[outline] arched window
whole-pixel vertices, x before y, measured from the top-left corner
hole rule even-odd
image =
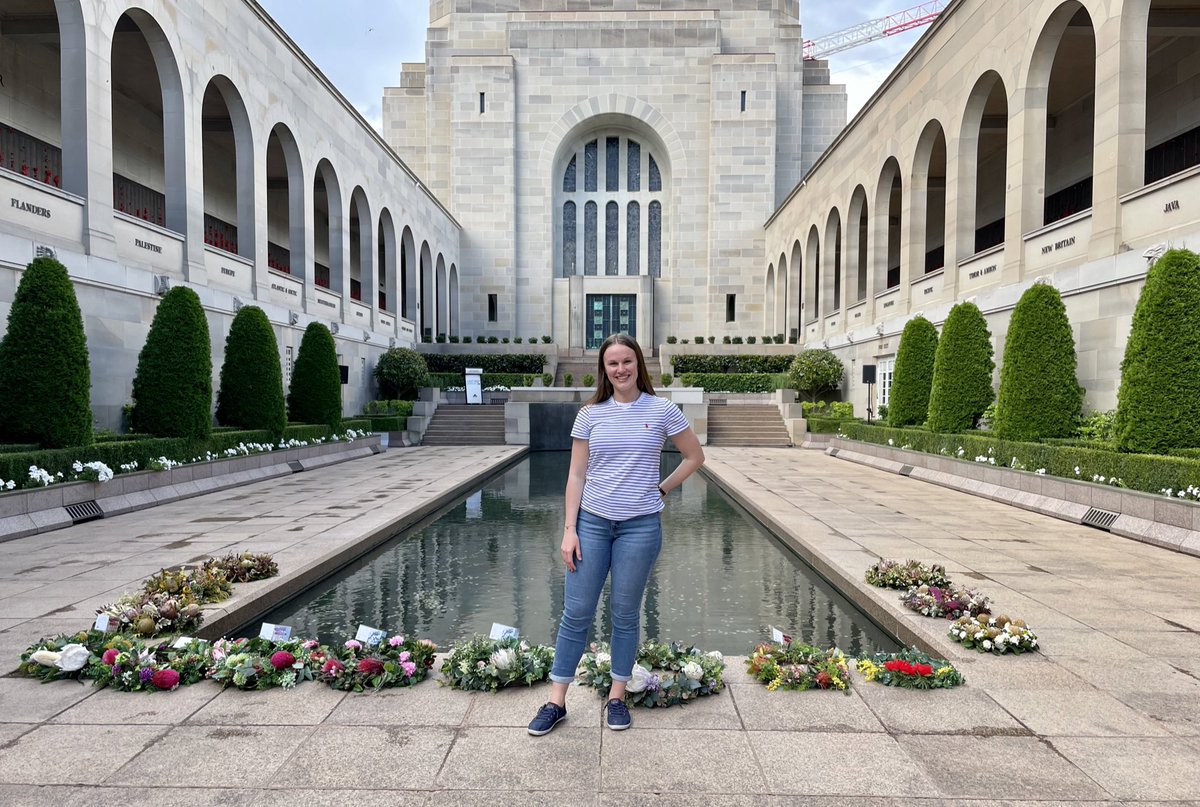
[[[584,135],[564,157],[560,175],[555,179],[557,220],[555,276],[564,278],[576,275],[634,276],[646,273],[659,278],[662,272],[663,176],[651,146],[628,133],[618,132]],[[577,172],[581,162],[583,166],[582,183]],[[604,212],[603,223],[599,218],[601,208]]]

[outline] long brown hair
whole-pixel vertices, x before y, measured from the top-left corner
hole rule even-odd
[[[602,403],[613,396],[614,390],[605,370],[604,357],[609,347],[616,345],[621,345],[632,349],[637,359],[637,385],[639,390],[652,396],[656,394],[651,382],[642,351],[636,340],[626,333],[619,332],[611,335],[603,342],[600,348],[598,363],[597,388],[592,398],[587,401],[585,405],[592,405]]]

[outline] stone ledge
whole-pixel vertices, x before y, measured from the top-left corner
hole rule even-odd
[[[381,435],[371,435],[350,443],[343,441],[228,458],[181,466],[167,471],[144,471],[118,475],[107,483],[75,482],[43,488],[15,491],[0,495],[0,542],[71,526],[74,522],[65,509],[66,505],[95,500],[104,518],[262,480],[289,475],[294,472],[288,462],[296,462],[302,471],[380,453]]]
[[[1095,508],[1117,513],[1117,518],[1106,531],[1122,537],[1200,557],[1200,532],[1192,527],[1200,524],[1200,506],[1189,502],[1078,480],[1047,476],[948,457],[834,437],[827,452],[832,456],[892,473],[900,473],[902,467],[910,468],[909,477],[1078,524],[1090,509]]]

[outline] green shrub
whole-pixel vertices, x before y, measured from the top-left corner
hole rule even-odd
[[[743,344],[743,340],[741,336],[733,336],[731,342],[732,344],[739,345]]]
[[[662,373],[661,378],[661,382],[664,387],[670,387],[674,379],[671,373]]]
[[[547,372],[542,374],[541,378],[542,378],[544,388],[545,387],[552,387],[553,385],[554,377],[552,373]]]
[[[409,399],[415,398],[420,387],[428,385],[429,372],[425,358],[419,352],[406,348],[392,348],[385,352],[379,359],[374,370],[374,375],[383,396],[392,399],[400,398]]]
[[[406,428],[407,417],[396,416],[390,417],[380,417],[376,416],[369,419],[371,425],[370,432],[377,433],[399,431],[404,431]]]
[[[783,344],[785,340],[784,334],[776,334],[773,338],[774,344]]]
[[[480,368],[485,373],[508,373],[537,374],[541,373],[546,360],[545,354],[513,354],[509,355],[489,354],[465,354],[451,355],[425,354],[424,358],[429,372],[438,373],[455,373],[461,378],[468,367]]]
[[[676,374],[692,373],[787,373],[790,369],[794,357],[789,355],[710,355],[712,356],[680,354],[672,357],[672,366]]]
[[[522,344],[523,342],[523,338],[521,337],[514,337],[513,339],[513,343],[516,344]]]
[[[574,379],[573,374],[569,373],[564,373],[564,387],[570,387],[574,386]]]
[[[446,343],[447,337],[446,333],[438,333],[435,337],[435,343],[441,344]]]
[[[1085,415],[1080,421],[1077,431],[1077,435],[1084,440],[1113,443],[1113,426],[1116,414],[1115,410],[1096,410]]]
[[[499,338],[493,335],[487,337],[487,344],[495,344],[499,343]]]
[[[541,337],[541,341],[546,344],[549,344],[553,342],[552,337],[548,335],[544,335]]]
[[[969,301],[954,306],[948,315],[937,347],[927,422],[931,431],[945,433],[961,432],[973,428],[981,415],[993,399],[992,374],[994,368],[993,351],[986,322],[977,306]]]
[[[289,420],[313,424],[321,424],[336,431],[341,425],[341,404],[340,373],[337,359],[335,342],[328,328],[319,322],[312,322],[305,330],[293,369],[291,383],[287,399]]]
[[[1200,256],[1186,250],[1169,250],[1150,268],[1136,307],[1122,365],[1114,432],[1116,444],[1123,451],[1161,453],[1173,449],[1200,446]]]
[[[177,437],[198,441],[206,439],[212,430],[212,367],[208,326],[198,295],[188,287],[178,286],[169,291],[159,303],[144,346],[140,354],[132,389],[134,404],[131,421],[133,430],[159,437]]]
[[[793,388],[813,399],[822,394],[839,388],[845,373],[843,364],[831,351],[819,348],[802,351],[794,358],[789,371]]]
[[[463,344],[467,344],[472,343],[472,337],[470,336],[463,336],[461,340]]]
[[[905,325],[898,348],[889,398],[887,421],[890,426],[900,427],[924,423],[927,418],[938,339],[936,327],[925,317],[918,315]],[[881,411],[880,418],[886,417]]]
[[[119,466],[136,461],[139,469],[146,469],[150,459],[165,456],[174,459],[196,457],[195,443],[179,438],[146,438],[138,440],[101,443],[85,447],[75,447],[0,454],[0,479],[16,481],[21,487],[29,480],[29,467],[35,465],[53,475],[62,472],[65,479],[70,477],[72,463],[78,460],[82,462],[99,461],[104,463],[115,473],[121,473]],[[204,448],[200,447],[198,453],[203,456]]]
[[[527,343],[531,345],[532,345],[538,342],[537,337],[532,337],[532,336],[527,338]]]
[[[854,419],[850,418],[816,417],[805,417],[806,430],[810,433],[815,434],[836,434],[843,431],[845,426],[850,423],[859,422]]]
[[[588,373],[583,376],[582,381],[583,386],[588,387],[593,387],[595,384],[595,377],[592,373]]]
[[[682,373],[680,377],[681,384],[685,387],[699,387],[709,392],[751,393],[772,392],[775,388],[774,380],[771,375],[763,373],[729,374],[721,373]]]
[[[677,343],[677,338],[674,336],[668,336],[666,339],[667,344],[673,345]]]
[[[349,419],[342,421],[339,428],[334,431],[342,432],[351,428],[360,431],[372,432],[372,421],[369,419],[359,418],[357,419]]]
[[[804,418],[847,419],[854,417],[853,406],[852,402],[830,402],[821,401],[817,402],[802,402],[802,413]]]
[[[450,343],[456,344],[460,342],[460,337],[457,335],[449,335],[448,339]]]
[[[754,336],[750,336],[746,338],[746,343],[749,344],[756,344],[758,338]]]
[[[319,438],[327,438],[330,434],[330,428],[326,425],[302,424],[289,424],[286,428],[284,434],[284,440],[312,441]]]
[[[286,425],[286,416],[281,367],[278,348],[273,329],[265,313],[256,306],[244,306],[235,315],[227,337],[218,393],[216,414],[219,424],[246,429],[266,429],[278,441]]]
[[[889,404],[880,404],[878,407],[878,420],[886,423],[888,419],[889,415]]]
[[[410,400],[376,400],[367,402],[364,406],[363,415],[371,417],[388,417],[395,416],[406,417],[412,414],[414,402]]]
[[[998,437],[1017,440],[1035,440],[1046,437],[1068,437],[1076,431],[1083,399],[1083,390],[1076,379],[1076,356],[1074,338],[1065,307],[1057,290],[1047,283],[1036,283],[1024,292],[1013,313],[1005,345],[993,430]]]
[[[722,338],[722,344],[732,344],[732,337],[729,335],[724,335]]]
[[[92,441],[92,416],[90,408],[90,377],[88,353],[81,312],[66,268],[58,261],[48,258],[37,258],[24,270],[13,298],[5,334],[0,343],[0,434],[0,440],[15,443],[32,443],[49,448],[86,445]]]
[[[709,344],[714,344],[715,342],[715,336],[711,336],[706,337]]]
[[[704,344],[706,338],[702,336],[697,336],[699,337],[694,337],[694,344]],[[711,342],[711,336],[710,339]]]
[[[504,344],[508,344],[511,342],[510,341],[509,337],[502,337],[501,339],[501,343]]]
[[[982,433],[939,434],[919,429],[899,429],[877,426],[851,421],[844,424],[842,430],[849,438],[877,444],[888,444],[889,438],[895,447],[905,446],[913,450],[971,461],[978,457],[992,457],[998,467],[1013,467],[1014,457],[1018,469],[1033,472],[1043,468],[1049,475],[1090,482],[1103,479],[1103,483],[1155,494],[1167,489],[1178,490],[1200,485],[1200,460],[1194,457],[1135,454],[1094,447],[1065,445],[1060,441],[1036,443],[1006,440]]]

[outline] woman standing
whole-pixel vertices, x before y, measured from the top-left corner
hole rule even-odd
[[[606,725],[613,730],[627,729],[632,722],[624,697],[639,643],[640,611],[646,584],[662,544],[660,516],[664,498],[700,467],[705,458],[698,440],[679,408],[668,399],[656,397],[638,343],[627,334],[619,333],[606,338],[600,349],[597,391],[578,414],[572,430],[572,456],[566,491],[566,519],[560,551],[567,570],[564,601],[551,676],[551,697],[528,726],[530,735],[547,735],[566,715],[565,699],[581,656],[604,583],[611,573],[610,603],[612,684],[606,706]],[[660,456],[667,437],[671,437],[684,459],[670,475],[660,481]]]

